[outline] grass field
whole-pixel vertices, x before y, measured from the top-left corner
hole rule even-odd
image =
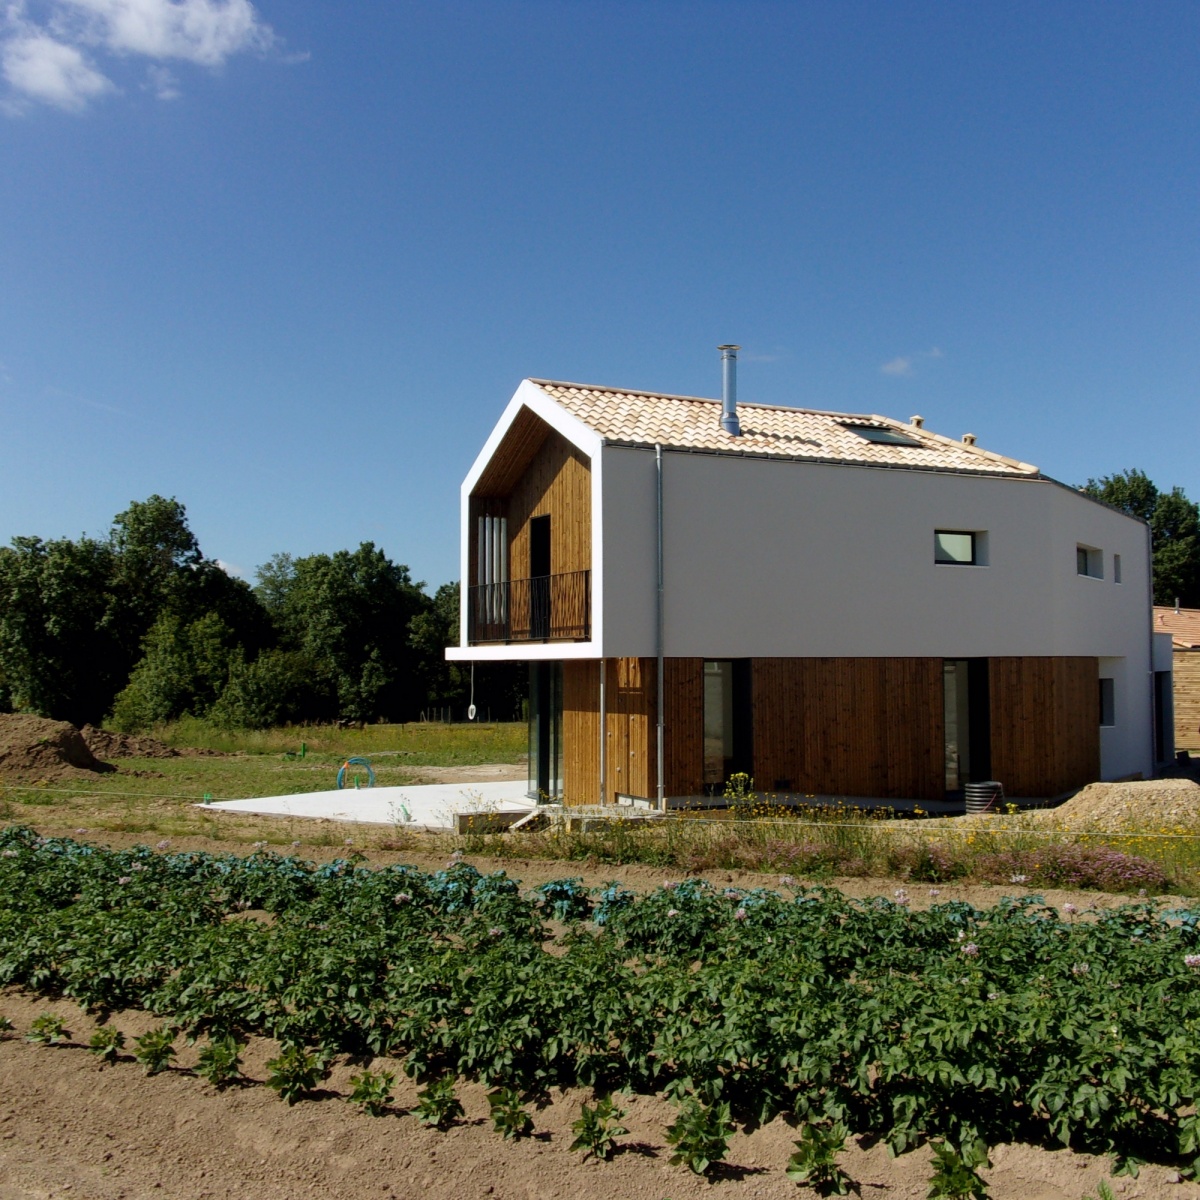
[[[240,732],[215,729],[198,721],[184,721],[151,732],[169,746],[220,751],[220,755],[117,760],[118,773],[37,784],[0,785],[0,822],[14,821],[63,832],[81,828],[174,836],[187,835],[279,843],[300,837],[311,844],[341,840],[340,834],[327,828],[332,822],[283,822],[273,819],[206,814],[193,806],[204,801],[293,794],[334,788],[339,767],[351,756],[369,758],[379,787],[419,782],[423,768],[467,766],[489,763],[520,763],[526,748],[527,727],[520,723],[461,725],[426,724],[374,725],[348,730],[319,726]]]

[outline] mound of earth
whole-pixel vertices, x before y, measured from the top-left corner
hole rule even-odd
[[[1046,814],[1054,823],[1106,832],[1115,832],[1132,828],[1149,831],[1171,830],[1179,826],[1194,827],[1200,822],[1200,787],[1189,779],[1165,779],[1116,783],[1099,782],[1088,785],[1058,808]]]
[[[180,756],[180,751],[165,744],[155,738],[112,731],[85,724],[80,731],[81,736],[94,755],[105,758],[167,758]]]
[[[71,724],[26,714],[0,714],[0,775],[12,779],[53,780],[114,772],[116,768],[98,759],[75,727]]]

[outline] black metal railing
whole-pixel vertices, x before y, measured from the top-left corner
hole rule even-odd
[[[590,635],[590,571],[584,570],[496,583],[471,586],[468,590],[468,636],[470,644],[586,640]]]

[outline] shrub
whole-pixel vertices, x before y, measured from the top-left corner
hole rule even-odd
[[[1095,889],[1109,892],[1162,891],[1169,885],[1168,876],[1158,864],[1144,858],[1106,847],[1075,844],[1050,844],[1034,851],[1007,851],[987,856],[981,863],[981,873],[992,882],[1009,883],[1014,876],[1025,876],[1032,885],[1080,889]]]
[[[276,1092],[290,1106],[312,1093],[328,1073],[328,1061],[323,1057],[305,1050],[303,1046],[292,1043],[284,1047],[280,1056],[267,1062],[268,1072],[267,1086]]]
[[[448,1129],[455,1120],[463,1116],[463,1108],[455,1094],[455,1076],[448,1074],[431,1082],[425,1089],[418,1093],[418,1103],[414,1112],[419,1122],[443,1130]]]
[[[488,1095],[489,1110],[495,1131],[500,1132],[506,1140],[516,1140],[532,1133],[533,1124],[529,1115],[521,1103],[519,1092],[514,1088],[499,1088]]]
[[[844,1149],[848,1131],[844,1123],[838,1122],[827,1128],[807,1123],[802,1129],[800,1139],[794,1142],[796,1149],[789,1159],[786,1175],[798,1183],[807,1185],[822,1196],[845,1196],[852,1190],[857,1190],[853,1180],[837,1163],[837,1157]]]
[[[198,1056],[197,1073],[209,1083],[220,1090],[226,1086],[241,1079],[240,1044],[233,1035],[224,1035],[211,1038],[208,1044],[201,1049]]]
[[[111,1026],[102,1026],[94,1032],[88,1043],[88,1050],[96,1055],[100,1060],[111,1063],[116,1061],[125,1046],[125,1038],[122,1032]]]
[[[376,1072],[366,1070],[360,1074],[352,1076],[350,1080],[353,1090],[349,1098],[350,1102],[358,1104],[363,1111],[372,1116],[378,1117],[384,1115],[392,1099],[392,1087],[395,1077],[391,1072]]]
[[[677,1119],[667,1130],[667,1141],[676,1149],[670,1160],[672,1165],[684,1164],[697,1174],[705,1174],[711,1165],[722,1160],[728,1151],[728,1142],[735,1128],[730,1118],[729,1102],[707,1105],[692,1097],[684,1101]]]
[[[896,847],[889,856],[889,868],[893,873],[906,876],[915,881],[939,883],[961,878],[969,874],[969,867],[966,861],[956,856],[946,847],[934,842],[923,842],[917,845]]]
[[[61,1017],[50,1013],[40,1015],[32,1021],[30,1031],[27,1035],[27,1041],[43,1044],[56,1044],[70,1037],[70,1033],[67,1029]]]
[[[577,1136],[570,1146],[569,1151],[583,1150],[585,1159],[590,1154],[605,1160],[611,1157],[616,1145],[616,1138],[627,1134],[628,1130],[618,1123],[626,1114],[615,1105],[610,1096],[606,1095],[598,1098],[594,1107],[583,1104],[580,1118],[572,1123],[571,1129]]]
[[[986,1145],[980,1138],[963,1144],[960,1150],[956,1150],[948,1141],[933,1142],[933,1156],[935,1171],[930,1180],[929,1200],[967,1200],[970,1196],[978,1200],[987,1200],[988,1195],[986,1183],[978,1173],[979,1167],[990,1167]]]
[[[150,1031],[134,1039],[134,1057],[145,1069],[146,1075],[155,1075],[166,1069],[175,1057],[174,1042],[177,1031],[167,1023],[156,1029]]]

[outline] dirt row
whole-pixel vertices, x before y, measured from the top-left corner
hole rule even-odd
[[[41,1001],[11,990],[0,994],[0,1008],[18,1028],[0,1041],[0,1200],[42,1200],[51,1196],[93,1200],[131,1200],[167,1196],[183,1200],[294,1200],[361,1200],[365,1197],[440,1200],[555,1200],[586,1196],[591,1200],[777,1200],[814,1195],[789,1180],[784,1172],[797,1132],[781,1121],[733,1138],[727,1161],[710,1183],[671,1163],[665,1132],[675,1108],[659,1097],[624,1097],[626,1135],[611,1162],[585,1161],[569,1148],[585,1090],[554,1091],[549,1105],[534,1113],[534,1137],[510,1144],[491,1129],[484,1088],[460,1084],[465,1119],[445,1133],[423,1127],[406,1111],[415,1103],[417,1087],[392,1063],[338,1061],[318,1097],[288,1107],[263,1085],[276,1043],[255,1038],[244,1053],[244,1069],[254,1084],[219,1092],[189,1072],[198,1050],[179,1041],[176,1067],[150,1078],[130,1059],[104,1067],[82,1046],[97,1026],[71,1003]],[[1107,1160],[1069,1152],[1006,1144],[992,1149],[993,1167],[985,1172],[994,1200],[1080,1200],[1109,1175]],[[868,1196],[914,1200],[927,1194],[930,1169],[927,1148],[892,1160],[883,1146],[850,1145],[842,1163]],[[351,1076],[366,1065],[397,1071],[393,1109],[384,1117],[369,1118],[347,1102]],[[1138,1180],[1108,1180],[1116,1196],[1198,1200],[1200,1189],[1163,1167],[1145,1167]],[[67,1046],[32,1045],[20,1036],[43,1011],[61,1015],[72,1034]],[[156,1024],[145,1013],[123,1012],[109,1021],[130,1039]]]

